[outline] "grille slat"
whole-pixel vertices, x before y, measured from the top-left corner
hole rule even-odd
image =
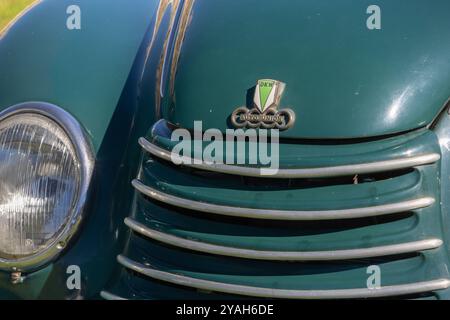
[[[374,173],[404,169],[434,163],[440,159],[440,154],[434,153],[430,153],[421,155],[367,163],[358,163],[347,165],[312,168],[299,168],[279,169],[273,174],[268,175],[264,173],[265,169],[261,168],[245,166],[239,166],[223,164],[195,164],[203,161],[197,160],[188,156],[183,156],[183,161],[187,166],[201,170],[210,171],[227,174],[251,177],[280,178],[290,179],[307,178],[312,178],[335,177],[362,174]],[[171,152],[156,145],[144,138],[140,138],[139,143],[144,150],[161,159],[167,161],[171,161]]]
[[[435,201],[432,197],[426,197],[389,204],[369,207],[347,209],[315,211],[273,210],[250,208],[237,207],[218,205],[210,203],[195,201],[171,195],[147,186],[138,180],[133,180],[132,185],[136,190],[153,199],[159,201],[186,209],[199,211],[208,213],[239,217],[244,217],[258,219],[283,220],[315,220],[350,219],[385,215],[425,208],[432,205]]]
[[[259,166],[201,165],[197,164],[177,166],[172,163],[170,153],[173,144],[169,139],[170,129],[160,120],[153,129],[151,137],[138,140],[144,151],[139,177],[131,183],[137,192],[132,215],[124,221],[131,231],[126,252],[117,259],[123,268],[120,280],[131,298],[148,298],[153,299],[189,296],[193,298],[248,297],[271,298],[316,299],[411,297],[439,297],[450,293],[450,275],[444,267],[447,262],[446,245],[443,241],[439,186],[439,145],[434,134],[426,129],[388,138],[370,139],[336,144],[308,142],[290,143],[283,141],[280,147],[280,171],[274,176],[261,177]],[[367,289],[367,267],[378,265],[382,272],[382,286],[378,289]],[[106,299],[121,298],[112,291],[102,293]]]
[[[415,294],[446,289],[450,287],[450,279],[439,279],[423,282],[385,286],[378,289],[359,288],[355,289],[315,290],[292,290],[249,286],[232,284],[201,279],[158,270],[139,263],[121,255],[118,258],[118,262],[125,267],[136,272],[155,279],[178,285],[192,287],[197,289],[221,292],[225,293],[255,297],[272,298],[297,299],[340,299],[363,298],[374,298],[396,296]]]
[[[108,300],[127,300],[127,299],[114,294],[108,291],[101,291],[100,295],[103,299]]]
[[[167,205],[161,206],[157,201],[151,201],[138,194],[134,220],[151,229],[183,238],[216,245],[262,251],[291,251],[295,252],[312,251],[332,251],[384,246],[396,243],[404,243],[436,238],[435,234],[426,229],[423,222],[432,217],[426,212],[415,214],[411,212],[385,216],[360,219],[330,220],[317,223],[317,221],[289,221],[252,219],[229,217],[191,211]]]
[[[264,251],[221,246],[187,239],[175,236],[148,228],[144,225],[137,222],[132,219],[127,218],[124,223],[134,231],[144,236],[163,243],[177,247],[206,253],[244,258],[266,260],[297,261],[325,261],[340,260],[359,259],[402,254],[429,250],[439,248],[443,242],[439,239],[429,239],[420,241],[369,248],[341,250],[300,252]]]

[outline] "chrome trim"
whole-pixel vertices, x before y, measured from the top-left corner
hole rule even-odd
[[[161,58],[162,60],[160,63],[162,62],[161,74],[159,84],[159,93],[161,97],[165,97],[165,91],[164,93],[165,88],[164,84],[166,80],[167,66],[166,68],[167,63],[167,59],[169,52],[172,48],[171,47],[174,41],[173,40],[178,29],[179,16],[181,13],[184,6],[184,2],[178,1],[169,0],[166,6],[171,6],[171,10],[170,27],[169,27],[166,35],[166,39],[164,43],[165,47],[164,50],[164,54]],[[161,1],[159,5],[161,7]]]
[[[11,271],[28,271],[37,269],[52,260],[63,251],[66,246],[60,248],[59,244],[63,242],[67,245],[78,230],[84,217],[84,208],[86,204],[88,194],[94,167],[95,160],[92,146],[89,138],[84,129],[76,119],[70,114],[61,108],[52,104],[41,102],[26,102],[8,108],[0,113],[0,121],[12,116],[16,116],[20,114],[38,114],[46,117],[58,124],[65,132],[72,143],[80,165],[80,172],[81,176],[78,199],[76,206],[72,209],[70,221],[65,227],[53,244],[47,248],[33,255],[14,260],[0,259],[0,270]]]
[[[265,298],[302,299],[341,299],[364,298],[372,298],[394,296],[402,296],[433,291],[446,289],[450,287],[450,279],[439,279],[430,281],[396,285],[384,286],[378,289],[359,288],[353,289],[310,290],[297,290],[279,289],[249,286],[225,283],[195,278],[173,273],[157,270],[136,262],[126,257],[119,255],[117,259],[120,264],[127,268],[136,272],[154,279],[177,285],[217,292],[247,296]]]
[[[165,244],[186,249],[205,253],[250,259],[265,260],[296,261],[323,261],[344,260],[370,258],[408,253],[434,249],[439,248],[444,242],[439,239],[430,239],[406,243],[367,248],[326,251],[293,252],[279,251],[267,251],[229,247],[202,242],[191,240],[176,236],[171,235],[149,228],[142,224],[130,218],[126,218],[124,223],[134,231],[142,235]]]
[[[171,195],[152,188],[135,179],[132,182],[133,187],[141,193],[153,199],[170,205],[201,212],[230,216],[251,218],[258,219],[283,220],[320,220],[349,219],[385,215],[403,212],[428,207],[436,201],[430,197],[425,197],[407,201],[370,207],[346,209],[317,211],[295,211],[268,209],[247,208],[226,206],[190,200]]]
[[[121,297],[111,293],[107,291],[101,291],[100,294],[101,297],[106,300],[129,300]]]
[[[436,153],[432,153],[422,155],[368,163],[354,164],[336,166],[312,168],[280,169],[274,174],[270,175],[262,175],[261,172],[264,168],[249,167],[221,164],[195,164],[193,158],[187,157],[183,157],[183,163],[189,163],[184,165],[186,166],[203,170],[228,174],[254,177],[271,178],[310,178],[333,177],[360,174],[374,173],[409,168],[434,163],[440,159],[440,155]],[[171,152],[156,145],[144,138],[140,138],[139,143],[144,150],[161,159],[172,162],[171,157]]]

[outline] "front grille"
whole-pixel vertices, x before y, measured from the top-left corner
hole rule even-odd
[[[257,177],[255,167],[191,165],[178,168],[170,162],[170,140],[155,129],[151,138],[139,140],[144,152],[141,170],[133,185],[136,190],[136,200],[132,215],[124,221],[132,231],[127,249],[117,260],[123,267],[119,283],[102,294],[106,298],[117,298],[120,291],[122,298],[151,299],[211,299],[247,297],[313,299],[401,297],[416,298],[440,298],[447,295],[450,282],[447,267],[446,247],[443,240],[439,184],[440,150],[434,134],[426,129],[399,136],[376,140],[343,144],[284,144],[280,146],[280,173],[271,177]],[[367,289],[367,267],[378,265],[381,271],[381,289]]]

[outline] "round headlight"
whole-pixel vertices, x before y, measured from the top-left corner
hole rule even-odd
[[[82,129],[74,118],[60,108],[53,105],[41,103],[29,103],[11,107],[0,114],[0,269],[24,270],[37,267],[55,257],[66,245],[75,232],[82,218],[82,213],[93,165],[91,150]]]

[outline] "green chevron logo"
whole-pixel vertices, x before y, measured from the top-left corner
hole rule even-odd
[[[272,108],[277,109],[283,92],[285,87],[285,84],[279,81],[274,80],[270,79],[263,79],[258,81],[256,87],[254,99],[254,103],[255,105],[261,113],[264,113],[267,109]]]
[[[275,81],[273,80],[261,80],[259,81],[258,82],[259,90],[259,94],[261,105],[261,111],[264,112],[267,107],[266,106],[268,100],[271,93],[274,89],[275,85]]]

